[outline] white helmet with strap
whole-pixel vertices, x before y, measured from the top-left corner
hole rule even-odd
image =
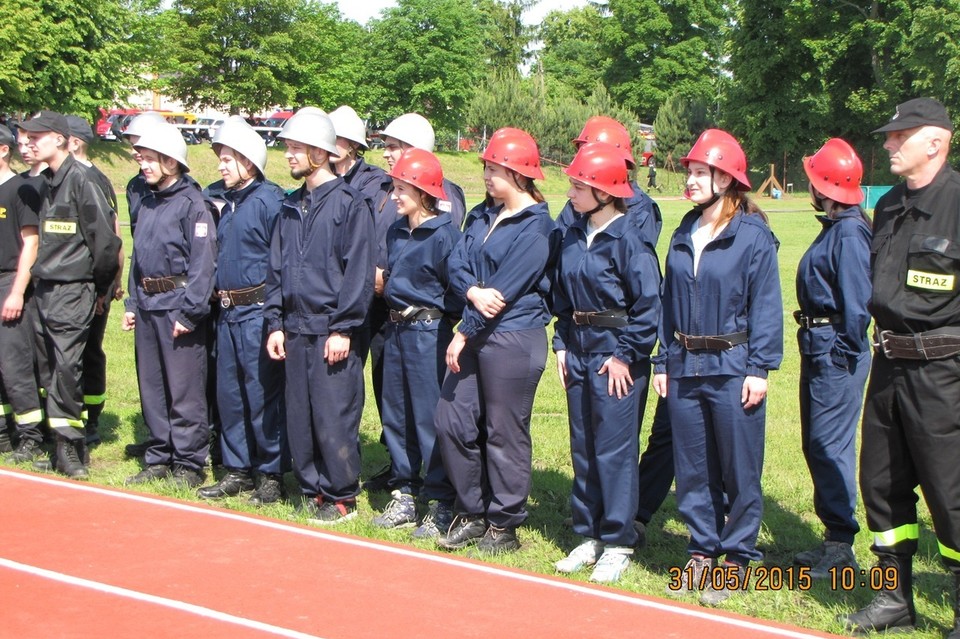
[[[330,113],[329,116],[334,126],[335,131],[338,136],[354,142],[365,148],[369,148],[367,142],[366,127],[363,121],[352,107],[346,105],[342,105]]]
[[[324,150],[334,156],[339,157],[336,146],[336,132],[329,116],[321,110],[315,107],[305,107],[294,114],[285,124],[277,137],[298,142]]]
[[[187,161],[187,148],[186,143],[179,128],[165,121],[150,127],[140,138],[135,145],[135,149],[145,149],[152,150],[174,159],[183,167],[183,172],[190,171]]]
[[[230,116],[218,129],[212,140],[212,146],[215,153],[219,154],[222,146],[230,147],[251,161],[263,176],[267,159],[267,151],[265,141],[241,116]]]
[[[158,124],[166,123],[165,118],[159,113],[155,111],[148,111],[139,114],[132,118],[127,127],[122,133],[122,136],[143,136],[149,129]]]
[[[394,138],[413,147],[433,152],[435,144],[435,134],[432,126],[426,118],[416,113],[406,113],[396,118],[382,131],[382,135]]]

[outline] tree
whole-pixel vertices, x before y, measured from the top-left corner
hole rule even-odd
[[[494,69],[505,71],[511,69],[518,70],[531,56],[527,49],[531,41],[533,30],[523,23],[522,15],[526,10],[538,4],[539,0],[474,0],[482,18],[482,25],[487,64]]]
[[[455,132],[460,128],[467,103],[485,73],[480,61],[485,56],[480,14],[472,4],[453,0],[399,0],[398,6],[384,10],[380,19],[371,21],[368,49],[371,53],[366,69],[365,81],[371,87],[373,108],[378,120],[390,120],[405,112],[418,112],[428,118],[436,129]]]
[[[701,132],[709,127],[707,104],[693,102],[676,94],[671,94],[661,106],[653,123],[656,135],[657,155],[660,166],[666,165],[668,156],[679,168],[679,161],[690,149]]]
[[[128,72],[134,67],[134,41],[129,37],[136,15],[133,11],[134,3],[122,0],[11,0],[12,5],[4,7],[5,18],[0,27],[0,110],[29,113],[45,108],[92,117],[100,106],[111,104],[120,96],[124,96],[137,79]]]
[[[293,56],[298,47],[292,36],[292,24],[299,8],[297,0],[175,0],[172,11],[177,15],[167,39],[171,64],[166,70],[167,86],[169,93],[189,105],[225,109],[234,112],[256,113],[274,105],[287,105],[295,93],[292,85],[298,60]]]
[[[537,31],[542,46],[537,56],[539,67],[543,74],[552,80],[568,85],[580,99],[586,99],[601,80],[610,62],[610,58],[602,47],[597,45],[600,40],[603,17],[599,9],[594,4],[565,11],[550,11]]]

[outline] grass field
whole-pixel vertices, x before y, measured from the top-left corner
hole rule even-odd
[[[781,242],[779,255],[784,308],[768,310],[784,315],[785,332],[783,369],[770,375],[767,417],[766,463],[764,476],[765,514],[759,542],[768,566],[788,567],[795,552],[818,544],[823,530],[813,512],[811,483],[801,451],[797,393],[799,365],[791,313],[795,306],[794,278],[797,262],[820,228],[805,197],[778,200],[760,199]],[[502,564],[552,575],[554,563],[578,542],[562,521],[569,513],[568,500],[571,476],[565,402],[551,355],[537,395],[532,423],[534,471],[529,520],[521,531],[522,551],[496,560]],[[140,415],[133,357],[133,335],[120,330],[121,305],[114,303],[105,345],[109,355],[108,399],[102,423],[104,443],[92,453],[91,481],[121,487],[125,478],[139,470],[138,462],[123,458],[123,445],[144,437],[145,429]],[[731,598],[724,607],[729,610],[830,632],[842,632],[835,615],[864,605],[873,595],[864,589],[846,593],[818,583],[810,591],[766,591]],[[664,592],[668,568],[685,564],[687,536],[671,495],[647,530],[647,543],[618,587],[624,590],[660,596]],[[937,637],[952,624],[950,579],[941,567],[929,517],[924,509],[915,574],[916,603],[920,619],[917,637]],[[469,208],[483,196],[480,167],[475,154],[445,154],[440,156],[448,177],[464,187]],[[367,537],[412,544],[408,531],[381,531],[369,523],[388,497],[360,495],[360,516],[337,530]],[[136,168],[124,146],[109,143],[96,145],[91,156],[113,180],[119,193]],[[367,383],[368,399],[362,424],[363,468],[367,475],[383,466],[386,456],[378,442],[379,424]],[[666,192],[659,200],[665,217],[660,249],[661,260],[670,235],[689,205]],[[217,179],[214,156],[207,145],[189,148],[194,177],[203,185]],[[565,200],[566,178],[553,166],[541,187],[556,214]],[[284,187],[294,187],[279,149],[270,149],[268,175]],[[873,563],[866,532],[857,538],[856,553],[864,568]],[[280,518],[289,516],[291,505],[276,505],[257,512]],[[158,485],[152,491],[188,500],[198,500],[191,491],[178,492]],[[660,170],[660,180],[676,195],[681,180]],[[653,413],[653,400],[649,399],[643,435],[645,441]],[[238,499],[225,501],[225,506],[239,510],[250,510]],[[322,574],[323,557],[317,557],[318,573]],[[130,246],[128,227],[124,227],[126,247]],[[291,476],[287,477],[288,489],[296,489]],[[382,165],[376,153],[369,160]],[[862,528],[865,524],[861,506],[859,514]],[[588,572],[576,576],[586,580]]]

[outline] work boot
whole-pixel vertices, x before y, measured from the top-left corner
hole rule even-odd
[[[258,506],[275,503],[286,499],[286,492],[283,482],[282,475],[265,474],[261,476],[260,484],[247,501],[247,505]]]
[[[855,574],[859,573],[859,567],[850,544],[844,542],[824,541],[822,546],[823,553],[820,559],[812,566],[809,574],[812,579],[827,579],[836,574],[844,567],[849,567],[853,569]]]
[[[144,457],[145,453],[150,446],[149,440],[147,441],[125,445],[124,452],[125,456],[132,458],[137,458]]]
[[[102,442],[101,437],[98,431],[98,423],[95,421],[88,421],[84,428],[84,436],[85,442],[88,447],[99,445]]]
[[[11,441],[10,434],[6,426],[0,426],[0,453],[13,453],[13,446]]]
[[[15,451],[6,456],[5,458],[6,462],[17,463],[32,462],[44,456],[40,441],[21,437],[20,442]]]
[[[231,470],[216,483],[210,486],[199,488],[197,491],[198,496],[204,499],[220,499],[228,497],[236,496],[242,493],[253,491],[255,487],[254,481],[249,472]]]
[[[840,620],[850,632],[860,635],[873,631],[885,631],[895,629],[913,629],[916,618],[912,594],[912,557],[899,555],[879,555],[878,560],[878,567],[884,575],[884,589],[878,591],[871,602],[859,611],[845,615],[841,615]],[[895,569],[896,583],[894,588],[888,588],[887,578],[890,568]]]
[[[960,575],[954,575],[954,624],[951,632],[947,635],[946,639],[960,639]]]
[[[196,488],[202,485],[205,479],[203,471],[194,469],[179,464],[175,464],[171,475],[167,479],[167,483],[176,488]]]
[[[437,544],[442,548],[449,550],[461,549],[478,542],[486,534],[487,526],[483,515],[457,515],[451,524],[448,532],[437,539]]]
[[[86,450],[83,439],[73,440],[69,440],[62,436],[58,436],[56,445],[55,460],[56,469],[61,473],[73,479],[84,479],[88,478],[89,474],[87,469],[83,462]]]
[[[489,555],[495,555],[515,551],[522,547],[517,536],[515,527],[507,527],[501,528],[491,524],[487,529],[484,535],[477,545],[477,550],[481,553]]]

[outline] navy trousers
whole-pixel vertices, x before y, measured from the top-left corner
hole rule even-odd
[[[744,377],[724,376],[707,376],[692,378],[669,378],[668,401],[673,437],[678,508],[690,532],[689,552],[715,558],[725,555],[728,560],[741,564],[763,559],[756,546],[763,510],[761,481],[764,451],[766,402],[745,411],[740,402]],[[724,493],[729,501],[729,511],[725,522]]]
[[[526,505],[531,485],[532,460],[530,422],[536,389],[546,364],[547,345],[545,328],[494,333],[469,340],[460,357],[460,373],[447,372],[435,416],[436,430],[445,469],[456,491],[455,510],[461,514],[485,516],[489,523],[501,528],[519,526],[527,519]]]
[[[412,495],[422,494],[424,500],[437,500],[452,504],[455,494],[444,469],[437,441],[434,415],[440,396],[440,390],[445,370],[445,353],[452,337],[452,326],[448,321],[438,320],[429,329],[424,322],[390,324],[387,328],[382,362],[388,372],[383,381],[383,430],[392,463],[391,487]]]
[[[207,351],[206,322],[198,322],[195,330],[176,338],[172,336],[177,311],[146,311],[139,308],[136,312],[135,342],[138,379],[143,417],[150,433],[149,444],[144,457],[147,465],[179,465],[194,470],[201,470],[205,465],[209,449],[208,405],[205,384],[207,376]]]
[[[286,442],[285,406],[283,401],[284,375],[283,363],[270,359],[265,348],[265,325],[262,317],[255,316],[238,322],[227,322],[221,314],[216,331],[217,347],[217,400],[221,431],[222,464],[229,469],[249,472],[255,470],[263,474],[281,474],[290,468]]]
[[[359,492],[360,457],[359,450],[359,428],[364,402],[363,364],[356,344],[352,341],[347,359],[331,366],[323,358],[327,336],[287,333],[285,344],[286,354],[285,367],[286,381],[287,433],[294,471],[302,493],[309,497],[322,496],[327,502],[354,499]]]
[[[574,481],[571,497],[573,528],[578,535],[618,546],[635,547],[639,536],[633,524],[638,504],[638,414],[640,410],[641,391],[647,389],[650,367],[647,361],[629,367],[634,384],[624,398],[608,395],[608,376],[596,374],[610,354],[581,354],[569,349],[566,356],[567,382],[566,390]]]
[[[826,528],[826,539],[852,544],[859,529],[855,514],[857,501],[856,440],[864,389],[870,365],[870,353],[865,351],[848,371],[833,364],[830,354],[801,355],[800,384],[799,390],[802,446],[813,483],[815,512]]]

